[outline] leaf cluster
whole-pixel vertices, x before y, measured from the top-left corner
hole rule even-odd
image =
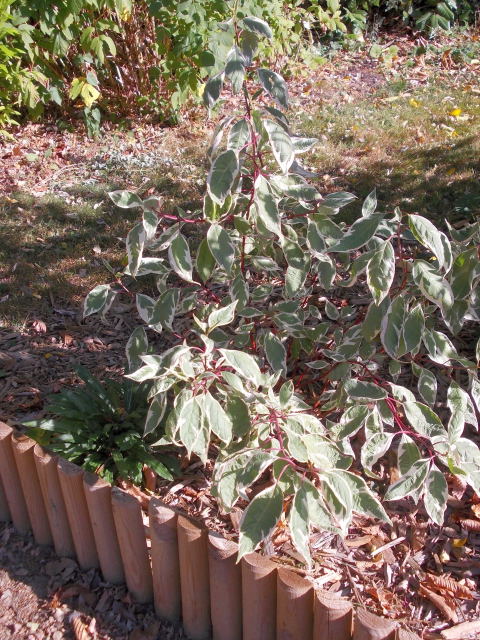
[[[116,297],[145,276],[155,277],[158,296],[136,293],[136,307],[149,332],[172,332],[177,342],[161,354],[151,355],[140,344],[134,354],[138,365],[126,376],[137,383],[152,382],[146,431],[163,433],[156,447],[176,445],[204,461],[214,458],[214,494],[225,512],[244,500],[248,502],[240,526],[240,556],[253,550],[270,535],[280,518],[287,519],[295,546],[309,564],[309,527],[346,534],[355,512],[389,522],[385,502],[407,498],[423,502],[427,516],[441,525],[447,501],[446,471],[460,476],[478,492],[480,488],[480,450],[466,435],[470,425],[478,428],[480,343],[466,355],[455,348],[455,336],[480,321],[479,222],[456,231],[447,224],[448,235],[423,216],[380,212],[375,191],[362,204],[360,216],[350,225],[338,221],[338,211],[356,198],[342,191],[323,197],[307,179],[314,176],[298,159],[319,141],[293,134],[286,113],[289,101],[287,84],[278,73],[252,63],[259,38],[271,38],[270,27],[258,17],[235,17],[228,26],[235,40],[223,67],[205,84],[204,103],[213,110],[228,85],[240,106],[218,122],[208,153],[209,167],[203,209],[188,219],[183,211],[164,213],[160,199],[118,190],[110,195],[119,208],[141,208],[142,219],[127,236],[128,265],[112,284],[98,285],[85,299],[84,314],[105,313]],[[395,459],[398,480],[390,485],[386,453]],[[405,374],[419,380],[415,392],[401,384]],[[448,417],[438,412],[437,396],[449,408]]]
[[[65,390],[51,397],[46,409],[50,417],[24,423],[29,429],[29,435],[54,452],[92,472],[96,472],[110,482],[118,478],[128,479],[138,484],[142,483],[142,469],[146,464],[163,478],[172,479],[175,469],[174,457],[160,456],[153,451],[142,433],[147,412],[148,383],[133,386],[127,379],[120,383],[113,380],[98,381],[84,367],[78,367],[77,372],[85,384],[77,388]]]

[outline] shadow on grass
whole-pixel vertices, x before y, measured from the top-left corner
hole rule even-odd
[[[473,222],[480,214],[480,167],[478,145],[478,139],[473,135],[458,141],[401,151],[394,157],[366,164],[362,163],[348,172],[342,180],[342,187],[347,188],[362,199],[376,187],[381,208],[389,212],[396,206],[409,213],[417,213],[428,218],[441,227],[445,227],[445,220],[451,223],[462,222]],[[354,204],[346,212],[345,219],[353,217]],[[335,176],[335,167],[330,170]]]
[[[122,270],[125,251],[125,239],[128,232],[141,215],[140,209],[117,209],[108,197],[108,192],[120,188],[120,184],[90,185],[79,184],[68,189],[68,196],[62,197],[51,195],[35,198],[26,192],[16,193],[0,204],[0,222],[2,229],[0,240],[0,316],[3,320],[2,324],[9,325],[24,321],[28,317],[41,316],[54,306],[78,310],[86,293],[97,284],[112,280],[104,264],[105,260],[115,269]],[[185,206],[185,199],[196,194],[185,193],[185,185],[158,177],[149,181],[156,193],[166,194],[174,201]]]

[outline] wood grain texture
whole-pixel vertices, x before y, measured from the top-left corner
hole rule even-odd
[[[113,487],[111,493],[114,520],[120,549],[127,587],[135,600],[141,603],[146,603],[153,600],[153,586],[152,575],[145,534],[140,503],[133,496],[117,487]]]

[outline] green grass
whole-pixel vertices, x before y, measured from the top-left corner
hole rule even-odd
[[[479,157],[480,153],[480,92],[469,86],[439,86],[432,83],[421,89],[407,92],[397,79],[392,85],[387,85],[374,96],[351,103],[334,103],[301,118],[303,132],[320,138],[321,142],[309,161],[323,176],[321,190],[348,189],[363,198],[376,186],[381,204],[389,209],[398,206],[407,211],[421,213],[440,223],[446,219],[453,221],[470,220],[480,213]],[[458,116],[450,115],[455,109],[460,110]],[[356,215],[353,206],[351,215]]]

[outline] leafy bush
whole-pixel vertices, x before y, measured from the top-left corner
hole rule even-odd
[[[111,483],[118,477],[131,480],[139,485],[142,481],[142,470],[145,464],[163,478],[173,479],[172,472],[175,467],[173,458],[155,455],[144,437],[143,431],[147,409],[148,383],[133,386],[130,380],[125,380],[121,383],[112,380],[98,381],[84,367],[78,367],[78,374],[85,383],[83,387],[63,391],[51,397],[50,402],[46,409],[53,417],[25,423],[31,436],[56,453],[90,471],[97,472]],[[142,340],[143,328],[134,332],[133,341]]]
[[[191,0],[187,2],[114,0],[77,0],[54,4],[39,0],[0,0],[0,104],[5,113],[14,114],[12,110],[15,104],[27,111],[30,118],[40,117],[47,104],[66,116],[81,107],[89,134],[98,133],[101,112],[117,117],[124,116],[152,115],[161,120],[169,119],[189,97],[201,94],[203,79],[232,46],[231,35],[220,27],[230,11],[228,4],[222,0]],[[269,15],[273,21],[279,47],[291,47],[302,28],[285,13],[284,3],[280,0],[242,0],[239,5],[249,11]],[[272,43],[270,53],[276,48]],[[6,57],[8,65],[2,65]]]
[[[127,236],[128,265],[112,284],[98,285],[85,299],[84,315],[107,311],[116,296],[154,274],[159,295],[136,294],[136,305],[141,318],[153,332],[171,331],[179,342],[159,355],[139,355],[142,365],[126,377],[140,384],[151,380],[148,432],[158,427],[163,434],[156,446],[180,445],[203,461],[215,457],[214,493],[225,512],[252,495],[248,491],[261,479],[263,488],[248,502],[240,526],[240,556],[252,550],[269,535],[281,517],[288,519],[293,543],[309,563],[308,527],[346,533],[354,511],[389,522],[383,502],[408,497],[416,503],[422,498],[429,518],[441,525],[447,500],[447,472],[459,476],[480,493],[480,450],[464,433],[465,425],[477,425],[476,410],[480,409],[480,385],[475,362],[458,350],[451,338],[480,318],[479,222],[446,234],[422,216],[378,212],[375,192],[363,202],[361,216],[349,225],[334,221],[340,209],[354,200],[352,194],[340,192],[322,197],[306,179],[312,175],[297,159],[318,141],[292,134],[284,111],[288,106],[288,89],[282,77],[264,66],[253,70],[251,57],[260,38],[272,38],[270,27],[261,19],[246,16],[229,24],[235,40],[224,68],[208,80],[204,94],[205,105],[212,110],[228,83],[239,105],[217,124],[208,154],[210,165],[202,214],[187,218],[183,211],[164,212],[160,199],[123,191],[110,194],[119,208],[139,207],[144,215]],[[397,479],[391,485],[386,453],[395,451]],[[419,381],[415,393],[401,382],[411,375]],[[450,415],[437,410],[445,402]],[[480,360],[480,341],[475,356]]]

